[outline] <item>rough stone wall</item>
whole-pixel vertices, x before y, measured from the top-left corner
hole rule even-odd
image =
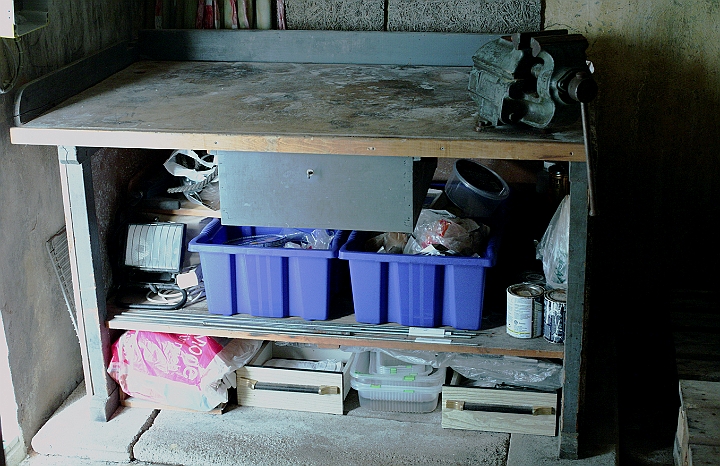
[[[388,0],[388,18],[387,31],[416,31],[490,33],[510,33],[539,30],[541,26],[541,9],[542,5],[540,0]]]
[[[286,23],[288,29],[313,30],[359,30],[378,31],[384,29],[384,0],[285,0]]]
[[[286,18],[288,29],[331,30],[378,30],[401,31],[464,32],[487,33],[508,33],[535,30],[541,28],[541,0],[387,0],[303,0],[285,0]]]
[[[10,144],[9,128],[13,123],[14,91],[24,83],[121,40],[131,38],[135,19],[131,15],[135,0],[110,0],[99,2],[88,0],[73,0],[66,2],[50,2],[49,23],[46,27],[22,37],[19,43],[22,53],[20,81],[12,92],[0,96],[3,117],[0,121],[0,190],[4,204],[0,211],[0,228],[3,234],[0,244],[0,310],[8,342],[9,359],[18,407],[18,418],[26,446],[38,429],[82,379],[80,350],[45,243],[64,226],[64,217],[56,147],[22,146]]]

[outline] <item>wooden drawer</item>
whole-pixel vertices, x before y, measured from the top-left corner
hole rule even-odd
[[[256,356],[245,366],[236,371],[237,381],[237,401],[239,405],[303,411],[308,411],[342,415],[344,411],[344,401],[350,389],[350,368],[354,354],[334,349],[327,349],[277,345],[272,342],[265,342]],[[262,367],[266,362],[274,358],[310,361],[323,361],[329,359],[336,359],[344,362],[342,372],[302,369],[294,369],[274,367]]]
[[[515,390],[472,388],[444,386],[442,390],[442,428],[448,428],[552,436],[556,436],[558,396],[556,393],[544,393]]]
[[[227,225],[384,231],[412,232],[437,164],[436,158],[390,157],[376,157],[328,154],[299,154],[217,151],[219,171],[221,214],[223,224]]]

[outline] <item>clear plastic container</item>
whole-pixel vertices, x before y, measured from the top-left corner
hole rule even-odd
[[[431,373],[433,368],[429,365],[417,364],[410,364],[395,358],[382,351],[373,351],[370,360],[369,372],[373,374],[404,375],[412,374],[419,375],[427,375]]]
[[[445,380],[445,368],[435,369],[431,368],[428,374],[403,373],[386,374],[372,373],[377,367],[377,352],[363,352],[357,354],[350,369],[351,377],[351,385],[358,393],[361,406],[375,411],[394,412],[423,413],[434,411]]]
[[[442,390],[442,385],[435,387],[406,388],[401,386],[381,386],[359,383],[355,379],[351,379],[351,387],[358,391],[358,395],[360,406],[375,411],[391,412],[424,413],[432,412],[437,406],[439,395]]]

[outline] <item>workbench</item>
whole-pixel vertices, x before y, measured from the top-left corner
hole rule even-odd
[[[118,405],[118,388],[105,372],[110,350],[110,329],[139,329],[240,338],[311,342],[326,345],[349,345],[462,352],[561,359],[565,365],[559,435],[561,457],[577,456],[578,416],[582,408],[584,369],[585,273],[588,204],[584,145],[581,125],[557,132],[505,127],[475,131],[474,104],[466,91],[472,53],[493,35],[316,31],[145,31],[140,36],[141,59],[116,47],[35,82],[20,91],[16,105],[17,125],[10,132],[14,144],[57,145],[86,384],[96,420],[108,420]],[[234,323],[235,316],[197,316],[192,310],[161,314],[161,323],[134,319],[132,312],[110,306],[101,273],[102,266],[90,160],[99,148],[185,149],[230,151],[240,158],[244,152],[263,153],[499,159],[569,162],[571,187],[571,228],[565,345],[554,345],[542,339],[516,339],[508,336],[503,326],[480,331],[471,344],[453,345],[357,337],[339,337],[320,333],[298,336],[276,332],[250,331]],[[96,84],[79,77],[78,70],[94,70]],[[70,90],[50,90],[64,80]]]

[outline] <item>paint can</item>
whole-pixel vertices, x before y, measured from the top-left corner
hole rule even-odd
[[[543,335],[546,340],[552,343],[563,343],[565,334],[566,297],[567,295],[566,291],[562,289],[546,290],[544,297],[544,318]]]
[[[543,317],[543,304],[544,288],[540,285],[529,283],[519,283],[521,284],[512,285],[507,288],[507,312],[506,331],[511,336],[519,338],[533,338],[542,335]]]
[[[519,278],[520,278],[519,282],[524,283],[530,283],[540,285],[544,287],[546,283],[545,277],[543,273],[534,271],[525,271],[520,274]]]

